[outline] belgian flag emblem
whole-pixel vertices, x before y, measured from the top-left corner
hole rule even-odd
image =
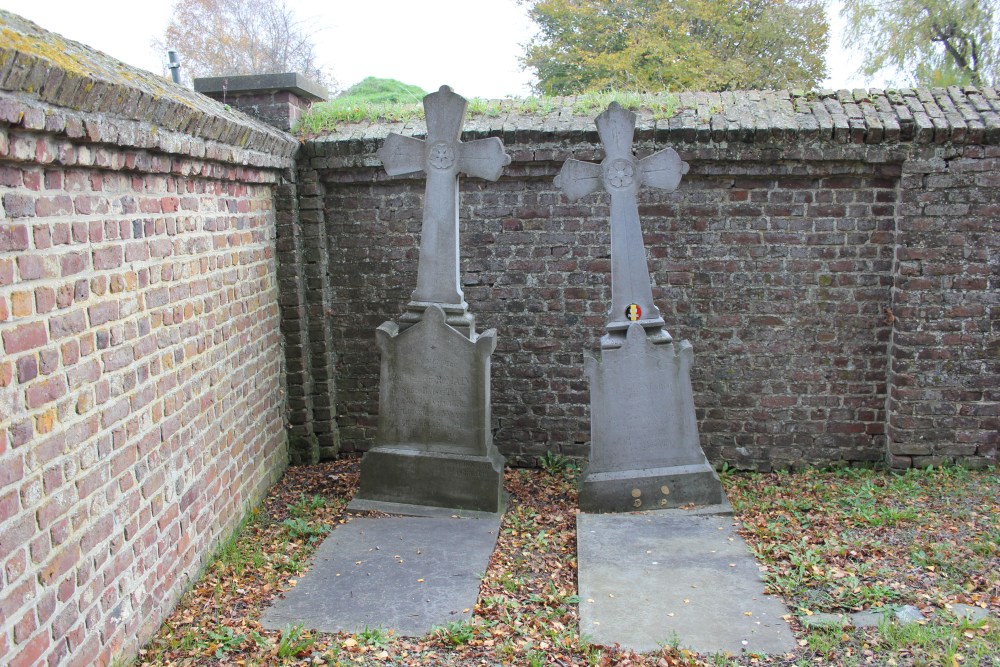
[[[625,314],[626,318],[630,321],[637,321],[641,318],[642,312],[641,308],[638,304],[632,303],[627,306],[625,310]]]

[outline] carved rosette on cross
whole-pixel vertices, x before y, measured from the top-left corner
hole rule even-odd
[[[447,86],[441,86],[438,92],[427,95],[423,100],[427,125],[427,139],[423,140],[392,133],[377,153],[388,175],[393,176],[423,171],[427,174],[416,288],[399,323],[402,331],[420,320],[429,305],[434,304],[442,308],[447,317],[447,323],[471,337],[474,333],[474,318],[468,309],[460,283],[459,251],[458,178],[460,173],[492,181],[497,180],[510,160],[498,138],[493,137],[466,142],[460,140],[467,101]]]
[[[689,167],[671,147],[639,160],[633,155],[632,146],[636,115],[624,109],[617,103],[612,103],[607,110],[596,118],[596,125],[606,153],[605,159],[599,164],[570,159],[565,162],[555,181],[570,201],[575,201],[603,187],[611,196],[611,226],[612,300],[602,344],[603,348],[621,347],[630,324],[636,322],[642,326],[652,343],[666,343],[672,340],[658,309],[653,302],[651,284],[638,212],[637,193],[644,185],[668,191],[675,191]]]

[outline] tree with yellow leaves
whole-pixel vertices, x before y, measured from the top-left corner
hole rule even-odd
[[[825,58],[829,31],[823,0],[521,0],[529,5],[529,14],[541,30],[527,46],[522,63],[538,75],[537,89],[544,94],[563,95],[605,89],[652,91],[812,88],[826,76]]]

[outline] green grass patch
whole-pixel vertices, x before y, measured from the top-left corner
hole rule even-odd
[[[364,122],[379,123],[408,122],[425,118],[421,98],[387,101],[381,97],[369,97],[349,95],[314,105],[303,115],[293,130],[301,136],[314,136],[335,132],[339,126]],[[593,117],[602,112],[613,102],[633,111],[645,110],[651,112],[654,118],[660,120],[672,117],[679,110],[679,99],[675,94],[610,91],[580,94],[568,107],[569,112],[576,116]],[[469,117],[498,117],[505,114],[543,116],[566,108],[566,99],[541,96],[531,96],[520,98],[493,99],[473,98],[468,100],[467,113]]]

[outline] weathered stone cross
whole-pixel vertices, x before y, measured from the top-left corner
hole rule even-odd
[[[570,159],[565,162],[555,182],[572,202],[595,191],[602,185],[611,195],[610,223],[611,227],[612,303],[602,343],[604,348],[621,346],[630,323],[636,322],[642,325],[651,341],[656,343],[669,342],[671,338],[658,309],[653,302],[651,284],[638,212],[637,193],[643,184],[673,192],[689,167],[671,147],[637,161],[632,152],[632,143],[637,116],[613,102],[607,110],[596,118],[596,125],[607,156],[602,163],[597,164]]]
[[[460,138],[467,101],[444,85],[437,93],[428,94],[423,100],[428,131],[426,141],[393,133],[389,135],[377,154],[390,176],[423,171],[427,174],[416,288],[412,295],[407,314],[401,319],[401,328],[419,319],[428,305],[438,303],[449,316],[449,323],[463,318],[471,324],[460,283],[459,256],[458,173],[494,181],[498,179],[504,166],[511,162],[499,138],[494,137],[463,143]]]

